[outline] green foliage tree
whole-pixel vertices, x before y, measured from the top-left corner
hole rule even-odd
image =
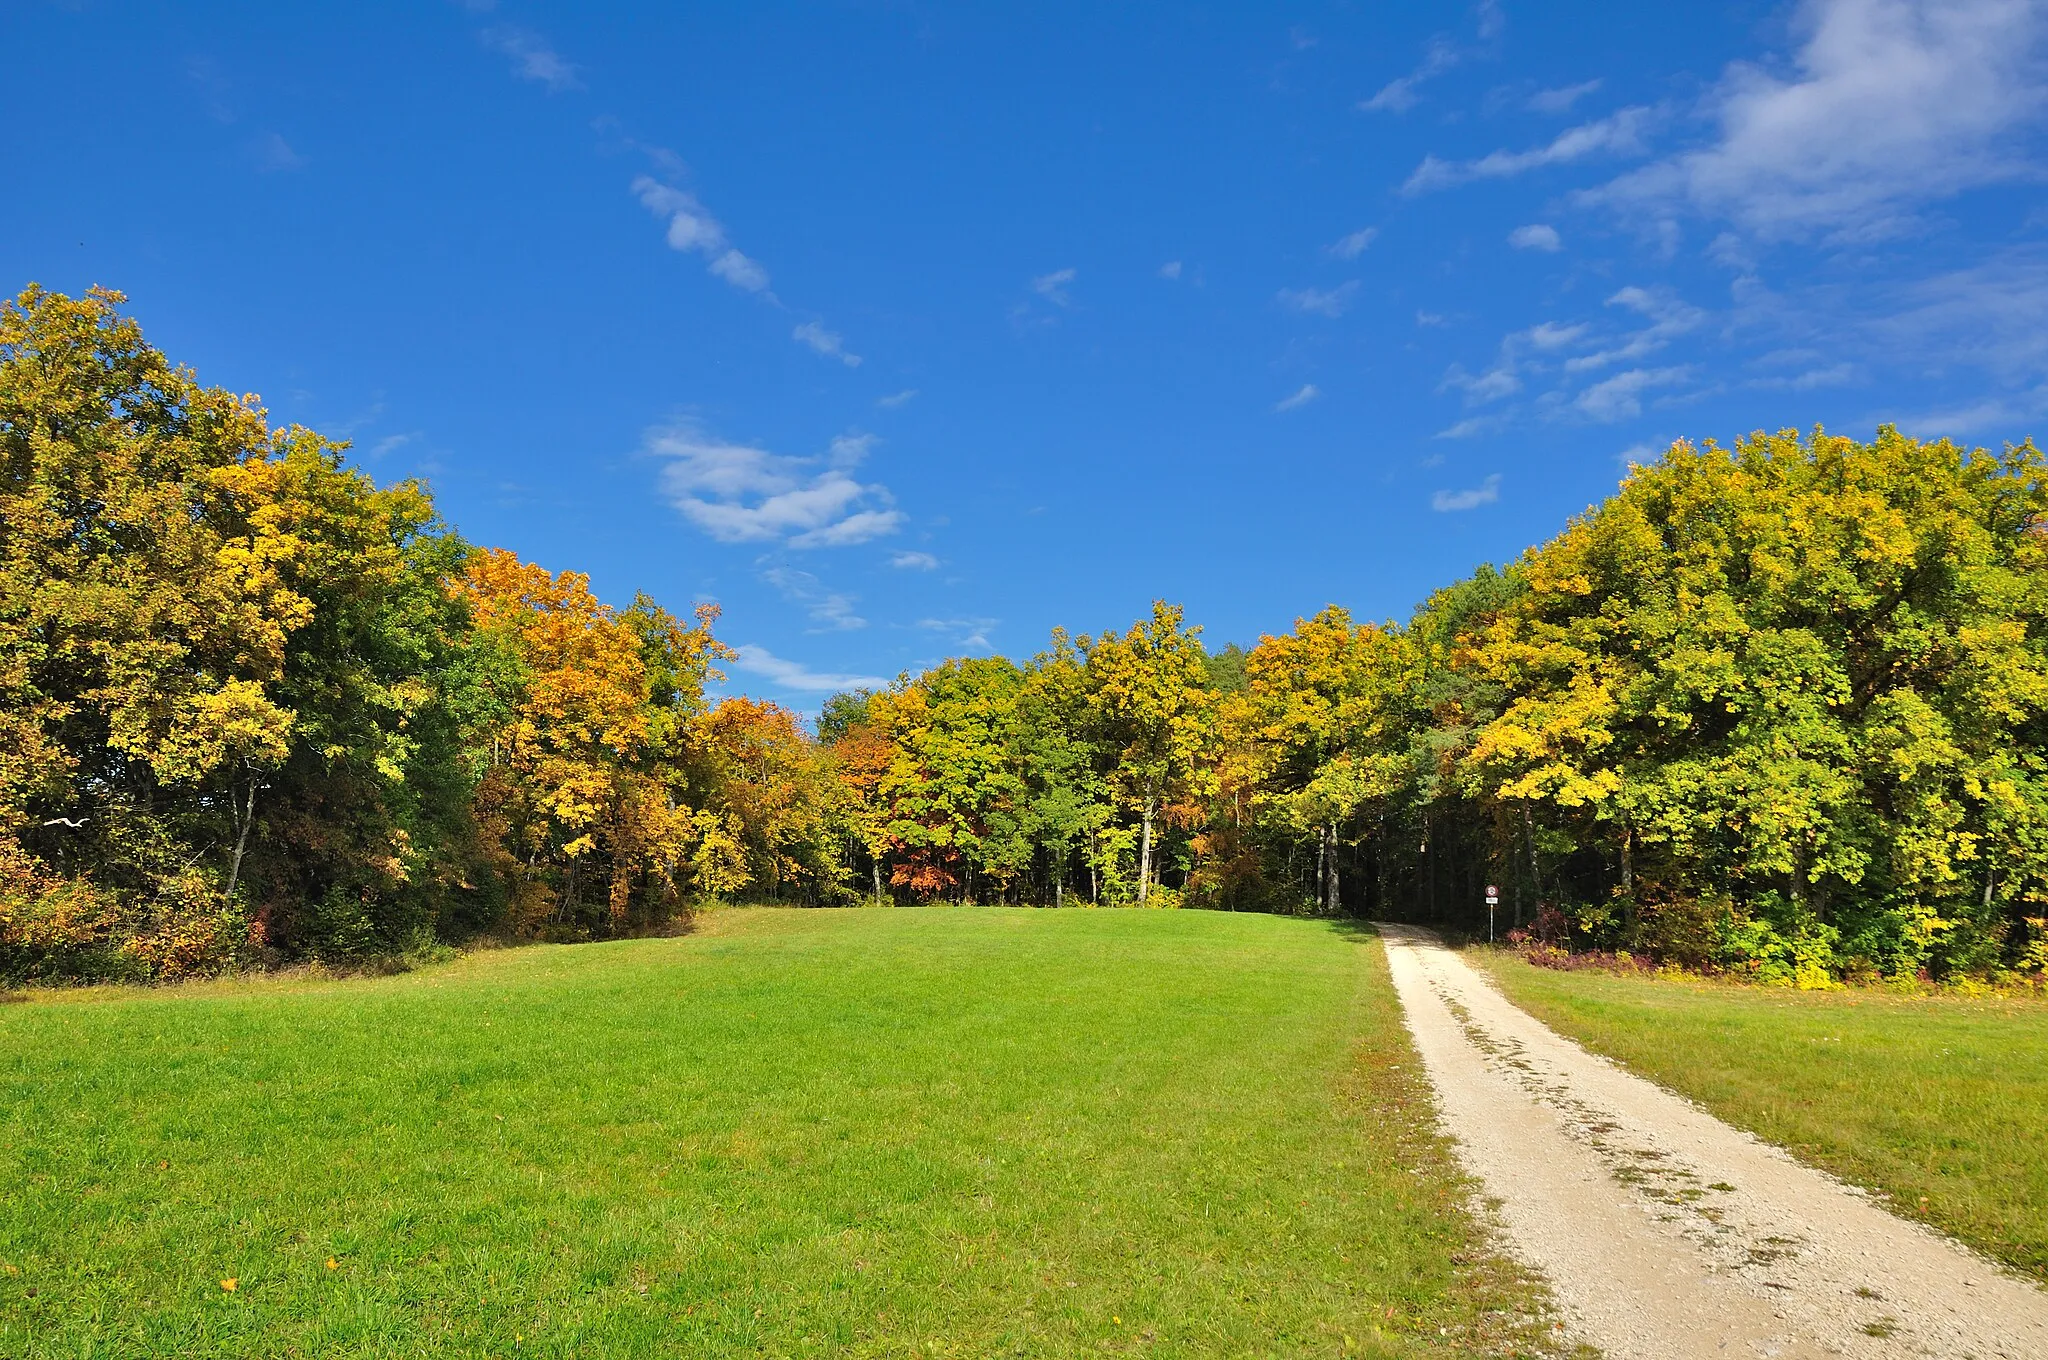
[[[380,488],[314,431],[271,428],[256,399],[205,386],[150,347],[107,291],[73,299],[31,288],[0,306],[0,975],[170,977],[269,958],[357,958],[478,931],[580,938],[650,929],[709,896],[829,903],[859,895],[1062,902],[1084,873],[1090,899],[1469,919],[1490,881],[1548,937],[1817,986],[1849,972],[1955,974],[2048,964],[2048,467],[2030,443],[1993,453],[1879,430],[1872,442],[1789,432],[1671,449],[1549,542],[1434,593],[1405,624],[1363,625],[1334,605],[1255,646],[1208,653],[1178,607],[1161,602],[1127,631],[1053,639],[1029,664],[969,657],[826,701],[812,732],[780,706],[705,694],[723,656],[709,609],[684,622],[643,596],[614,609],[581,577],[464,544],[413,482]]]
[[[1111,782],[1140,818],[1136,898],[1142,905],[1149,896],[1154,874],[1154,834],[1162,799],[1177,802],[1192,795],[1206,770],[1204,756],[1215,704],[1197,628],[1186,627],[1182,608],[1157,601],[1150,619],[1134,624],[1126,633],[1077,638],[1093,735],[1112,756]]]

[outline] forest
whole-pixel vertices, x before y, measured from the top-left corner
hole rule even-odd
[[[0,314],[0,980],[160,980],[308,960],[351,966],[484,939],[569,941],[665,932],[716,901],[1077,904],[1383,917],[1485,927],[1484,886],[1501,887],[1501,926],[1562,949],[1625,950],[1673,965],[1812,987],[1852,977],[2038,975],[2048,963],[2048,468],[2030,442],[1995,452],[1879,429],[1867,444],[1815,429],[1675,445],[1549,541],[1437,591],[1406,622],[1359,620],[1335,604],[1245,648],[1210,648],[1174,604],[1124,627],[1053,635],[1028,661],[972,656],[825,702],[815,724],[777,704],[711,694],[731,653],[715,636],[717,609],[600,601],[586,577],[464,542],[417,482],[379,486],[349,462],[347,444],[270,422],[256,399],[207,386],[149,346],[113,291],[72,298],[30,286]]]

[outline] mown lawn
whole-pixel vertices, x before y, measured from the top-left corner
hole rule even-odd
[[[1326,924],[1224,914],[943,909],[722,912],[688,938],[478,954],[420,973],[375,980],[215,983],[170,991],[47,994],[0,1012],[0,1356],[843,1356],[1507,1354],[1512,1340],[1500,1315],[1530,1295],[1475,1247],[1372,937]]]
[[[2048,1005],[2036,1000],[1897,995],[1871,990],[1803,992],[1678,979],[1535,968],[1502,951],[1473,950],[1512,1000],[1560,1031],[1818,1166],[1880,1193],[1902,1214],[1922,1218],[2037,1278],[2048,1279]]]

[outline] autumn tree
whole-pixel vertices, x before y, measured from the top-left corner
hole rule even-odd
[[[1135,623],[1127,632],[1078,637],[1093,734],[1113,756],[1112,781],[1140,818],[1137,901],[1147,901],[1154,874],[1155,831],[1162,800],[1180,801],[1202,770],[1201,750],[1208,739],[1213,703],[1198,627],[1185,627],[1182,608],[1157,600],[1150,619]]]
[[[1244,661],[1246,688],[1234,709],[1247,734],[1247,773],[1256,806],[1297,835],[1313,835],[1317,844],[1317,900],[1333,916],[1340,910],[1338,851],[1341,829],[1369,810],[1378,811],[1412,782],[1409,740],[1417,724],[1419,666],[1414,646],[1400,630],[1355,624],[1344,609],[1332,605],[1284,635],[1264,637]]]
[[[553,928],[622,930],[634,924],[637,897],[642,919],[674,908],[689,885],[689,868],[709,828],[686,801],[684,758],[691,723],[702,710],[704,681],[724,649],[709,633],[716,610],[705,608],[688,628],[644,598],[622,612],[598,600],[580,572],[551,573],[500,549],[474,553],[455,587],[495,663],[478,669],[503,688],[467,706],[479,721],[465,735],[478,771],[477,814],[498,871],[511,886],[511,923],[523,933]],[[585,895],[602,885],[602,917],[585,919]]]

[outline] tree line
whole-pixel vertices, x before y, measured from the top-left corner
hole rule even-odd
[[[726,658],[710,607],[680,619],[643,595],[621,609],[595,598],[587,578],[468,544],[438,519],[423,485],[377,486],[316,432],[271,426],[256,400],[207,387],[147,345],[113,292],[72,299],[31,287],[0,313],[0,977],[166,977],[293,959],[374,958],[471,938],[584,939],[667,929],[708,900],[1089,903],[1484,921],[1483,887],[1500,886],[1502,922],[1562,946],[1625,949],[1685,965],[1811,985],[1848,974],[1979,974],[2048,964],[2048,804],[2043,797],[2048,479],[2031,443],[1994,453],[1882,430],[1867,444],[1816,431],[1674,446],[1548,542],[1435,593],[1405,622],[1360,622],[1335,605],[1252,647],[1209,650],[1178,608],[1163,602],[1126,630],[1054,635],[1028,662],[973,656],[826,701],[814,728],[779,705],[706,693]]]

